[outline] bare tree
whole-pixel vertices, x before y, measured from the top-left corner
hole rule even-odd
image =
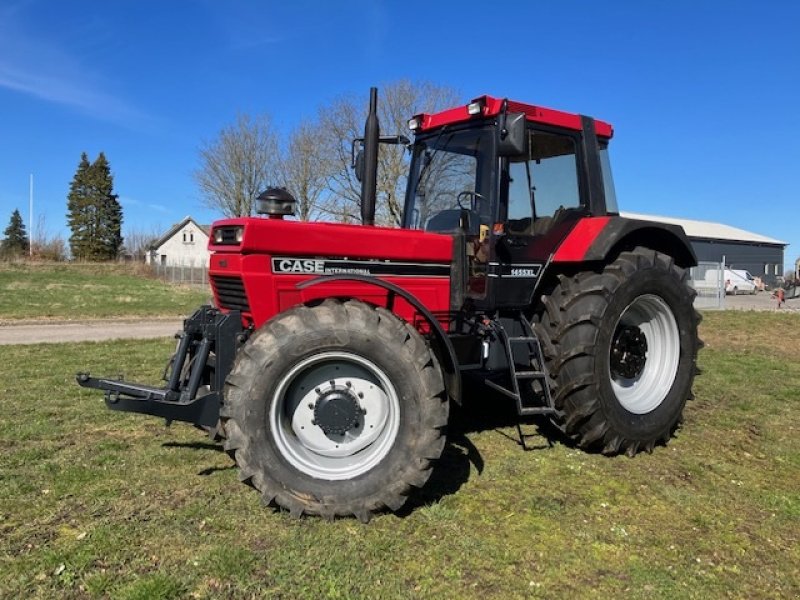
[[[322,210],[337,220],[348,222],[360,222],[360,185],[351,168],[351,140],[363,136],[363,126],[367,111],[367,99],[365,95],[341,97],[320,109],[320,145],[325,156],[329,195],[326,202],[322,204]],[[383,86],[379,93],[379,116],[382,134],[407,133],[407,120],[415,114],[440,110],[458,103],[458,93],[451,88],[426,82],[416,83],[406,80],[401,80]],[[408,155],[402,147],[381,144],[379,150],[379,162],[376,211],[376,222],[385,225],[399,225],[402,218],[402,206],[408,168]]]
[[[297,201],[297,215],[299,219],[304,221],[315,220],[326,213],[321,205],[322,197],[327,188],[328,183],[327,170],[327,162],[321,151],[320,143],[320,129],[318,124],[303,121],[297,128],[292,131],[285,154],[282,159],[279,179],[282,185],[294,195]]]
[[[277,169],[279,161],[278,140],[267,114],[255,117],[240,114],[234,124],[220,131],[216,139],[203,145],[200,150],[200,167],[195,173],[195,178],[208,207],[217,210],[230,217],[252,215],[255,198],[271,181],[276,181]]]
[[[126,229],[125,240],[125,249],[130,254],[134,261],[143,262],[152,246],[162,235],[160,228],[152,226],[148,229],[132,228]]]
[[[44,261],[63,261],[67,259],[67,244],[63,236],[58,233],[52,233],[48,231],[45,214],[39,214],[37,218],[35,227],[32,227],[31,243],[32,255],[34,259]]]

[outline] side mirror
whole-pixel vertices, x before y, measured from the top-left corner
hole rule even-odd
[[[510,114],[502,114],[497,129],[497,148],[499,156],[515,156],[527,153],[527,137],[526,118],[524,113],[512,113]]]
[[[357,138],[352,141],[351,148],[351,167],[355,172],[356,179],[360,182],[364,179],[365,172],[364,147],[364,138]],[[406,136],[400,135],[392,136],[379,136],[378,140],[379,144],[404,145],[410,154],[411,150],[411,142]],[[356,145],[360,147],[356,154]]]
[[[355,157],[353,164],[356,179],[361,182],[364,176],[365,166],[364,155],[363,150],[359,150]]]

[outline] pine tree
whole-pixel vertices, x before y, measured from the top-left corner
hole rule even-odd
[[[15,209],[12,213],[8,227],[4,230],[4,238],[0,244],[0,253],[5,257],[29,253],[30,244],[23,221],[18,209]]]
[[[72,256],[77,259],[94,261],[101,260],[110,260],[116,258],[122,246],[121,226],[123,217],[120,203],[117,195],[113,193],[113,178],[106,156],[101,152],[93,164],[89,163],[86,153],[82,154],[78,168],[71,184],[68,199],[68,223],[72,233],[69,240]]]
[[[109,164],[103,152],[101,152],[91,167],[93,176],[92,180],[96,186],[99,202],[99,215],[98,244],[101,255],[108,259],[116,259],[123,245],[123,239],[121,234],[123,217],[122,208],[118,200],[118,195],[113,193],[113,177],[111,173]]]

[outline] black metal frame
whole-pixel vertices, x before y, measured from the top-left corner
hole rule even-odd
[[[145,414],[162,417],[169,421],[180,421],[213,428],[217,423],[223,399],[222,393],[225,380],[232,367],[237,349],[248,335],[242,327],[240,311],[232,311],[226,314],[210,306],[203,306],[184,322],[184,330],[178,334],[178,347],[169,367],[166,386],[162,388],[149,385],[127,382],[122,379],[94,378],[87,373],[77,373],[77,383],[83,387],[104,390],[107,407],[112,410]],[[202,384],[210,387],[207,393],[197,396]]]

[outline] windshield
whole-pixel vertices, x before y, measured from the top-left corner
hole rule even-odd
[[[432,231],[447,231],[457,229],[463,208],[471,212],[471,228],[476,228],[479,223],[489,224],[492,220],[491,185],[493,164],[492,157],[492,137],[488,128],[449,131],[445,128],[429,136],[417,139],[414,145],[404,216],[404,227]]]

